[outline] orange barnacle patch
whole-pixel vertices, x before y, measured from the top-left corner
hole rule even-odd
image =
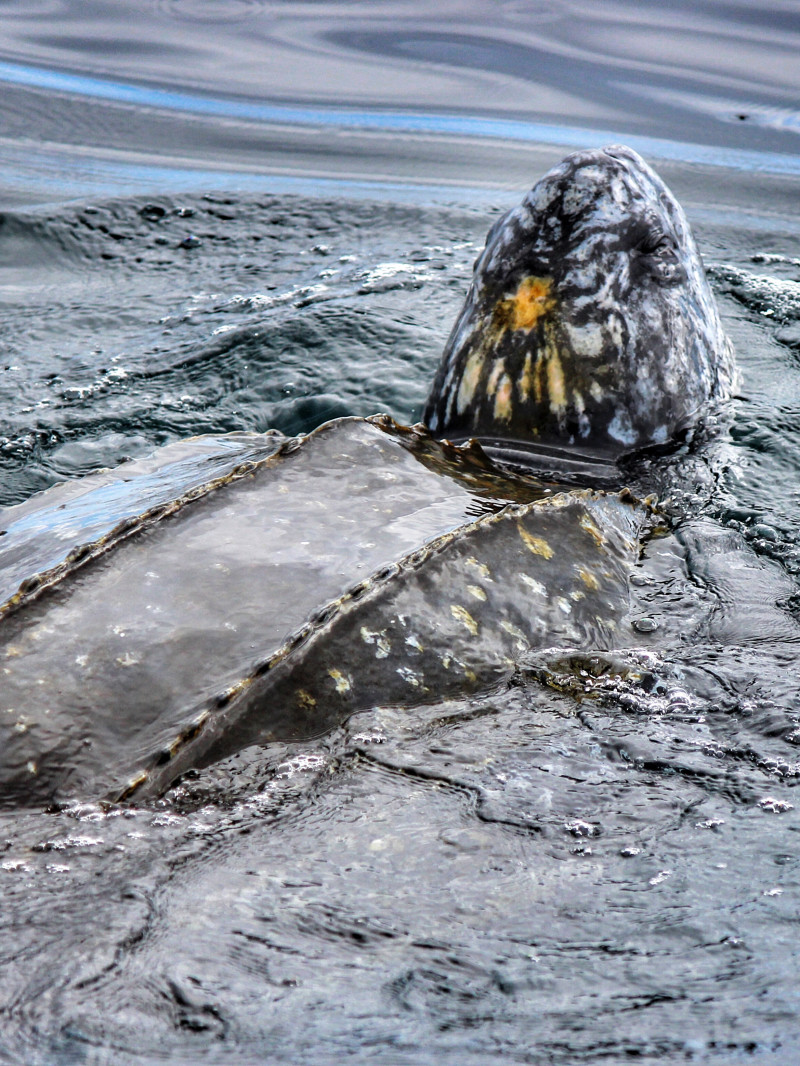
[[[522,279],[515,293],[501,301],[497,306],[498,318],[506,324],[509,329],[516,330],[530,331],[555,304],[555,300],[551,293],[552,281],[548,278],[529,276]]]

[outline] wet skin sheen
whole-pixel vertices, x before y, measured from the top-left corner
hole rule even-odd
[[[633,151],[618,147],[572,155],[540,181],[519,207],[492,228],[435,380],[424,416],[434,436],[380,420],[339,419],[298,440],[258,442],[264,454],[205,484],[183,471],[189,490],[157,491],[158,504],[100,531],[97,517],[109,479],[89,480],[77,507],[71,490],[53,490],[7,536],[3,552],[18,571],[22,552],[30,562],[30,576],[0,609],[0,726],[6,734],[0,752],[0,793],[7,804],[96,793],[118,797],[160,793],[186,768],[208,764],[250,745],[313,736],[378,703],[404,708],[495,683],[538,649],[620,650],[638,641],[628,619],[628,580],[652,511],[625,492],[566,492],[500,473],[476,448],[455,449],[434,439],[478,437],[488,453],[518,461],[537,448],[575,450],[589,460],[608,460],[642,446],[665,443],[730,393],[734,376],[732,356],[683,213],[666,188]],[[29,538],[32,519],[43,529],[41,563]],[[82,535],[82,513],[91,516],[91,538]]]
[[[617,147],[574,153],[543,177],[519,205],[494,225],[478,260],[466,303],[453,328],[425,408],[424,420],[435,434],[459,441],[476,435],[502,456],[538,445],[565,446],[593,456],[614,456],[652,445],[662,445],[692,425],[711,402],[729,398],[735,377],[732,349],[722,329],[717,308],[683,210],[658,176],[630,148]]]

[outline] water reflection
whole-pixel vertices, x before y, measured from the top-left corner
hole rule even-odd
[[[651,4],[552,3],[530,10],[518,4],[492,5],[483,0],[450,0],[425,13],[417,3],[323,4],[258,3],[253,0],[165,0],[161,3],[96,1],[5,6],[0,40],[1,78],[11,85],[78,94],[132,104],[232,116],[264,122],[295,122],[501,137],[585,145],[587,128],[704,146],[728,147],[743,152],[795,152],[799,79],[795,59],[800,43],[797,16],[768,4],[729,5],[722,15],[714,3],[674,3],[666,10]],[[583,132],[578,141],[563,134],[571,127]],[[35,109],[33,98],[19,106]]]
[[[794,938],[799,895],[798,822],[797,572],[800,568],[797,193],[798,18],[792,3],[494,2],[484,0],[288,3],[239,0],[5,0],[0,27],[0,259],[0,461],[4,502],[193,432],[262,428],[306,429],[327,415],[384,408],[414,418],[489,222],[563,151],[621,137],[662,158],[697,227],[746,376],[730,442],[705,498],[706,523],[654,548],[635,617],[659,620],[636,653],[650,689],[598,662],[581,699],[558,690],[558,663],[530,664],[506,684],[464,701],[438,701],[409,713],[378,707],[317,742],[254,749],[191,778],[161,805],[5,812],[0,820],[0,1058],[11,1063],[341,1061],[469,1066],[523,1057],[560,1064],[701,1059],[721,1065],[768,1054],[795,1061],[799,1044]],[[729,591],[702,632],[690,626],[712,583]],[[110,474],[112,506],[137,508]]]

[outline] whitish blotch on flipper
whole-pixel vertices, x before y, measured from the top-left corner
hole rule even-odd
[[[457,441],[476,436],[493,455],[506,456],[514,444],[575,446],[592,455],[612,457],[651,445],[662,445],[691,426],[713,402],[729,398],[736,378],[732,350],[724,332],[684,212],[659,177],[628,147],[576,152],[544,176],[517,208],[496,223],[477,262],[468,298],[450,336],[422,418],[435,434]]]

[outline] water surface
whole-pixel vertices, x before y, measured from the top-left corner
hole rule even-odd
[[[0,315],[0,504],[15,506],[54,482],[93,472],[195,433],[306,432],[328,418],[386,410],[402,421],[415,420],[489,223],[570,147],[623,139],[644,150],[687,207],[743,369],[743,386],[711,485],[685,473],[683,506],[692,516],[679,547],[651,550],[636,605],[659,625],[636,652],[665,682],[656,690],[603,684],[582,702],[542,684],[533,668],[468,699],[367,712],[319,740],[250,750],[207,770],[155,805],[7,810],[0,815],[0,1058],[11,1063],[357,1062],[404,1063],[792,1062],[797,1056],[798,764],[797,575],[800,570],[800,300],[797,79],[800,18],[793,3],[596,3],[496,4],[449,0],[430,11],[415,2],[302,4],[232,0],[4,3],[0,42]]]

